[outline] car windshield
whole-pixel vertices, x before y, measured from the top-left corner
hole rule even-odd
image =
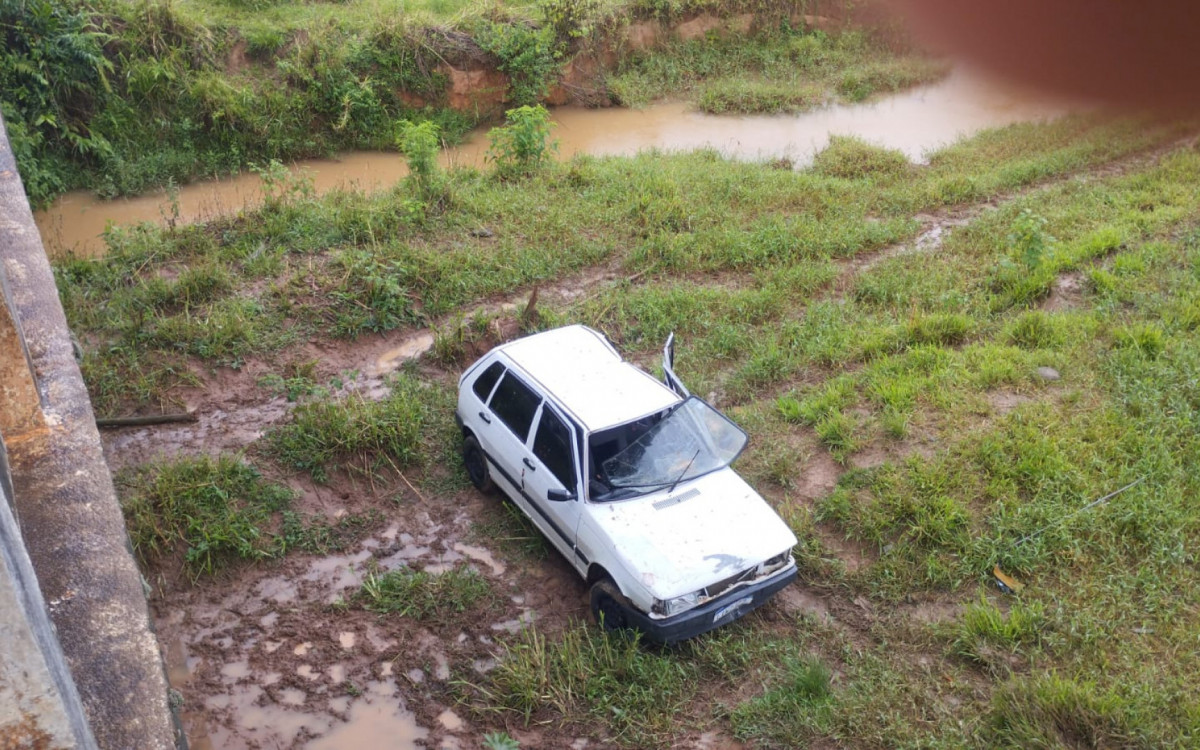
[[[647,428],[643,419],[625,426],[625,437],[638,436],[601,463],[606,484],[612,488],[646,488],[672,485],[727,467],[740,453],[747,443],[746,434],[725,416],[694,395],[675,407],[663,417]]]

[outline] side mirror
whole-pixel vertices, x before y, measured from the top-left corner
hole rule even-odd
[[[559,502],[568,501],[574,499],[575,495],[567,490],[551,489],[547,491],[547,500],[553,502]]]

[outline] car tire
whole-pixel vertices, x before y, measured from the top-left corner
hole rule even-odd
[[[631,626],[625,614],[628,602],[611,579],[605,579],[595,583],[591,588],[590,595],[591,612],[596,623],[607,632],[618,632],[628,630]]]
[[[481,492],[488,493],[495,487],[490,475],[485,456],[475,437],[467,436],[464,441],[462,453],[465,468],[472,484]]]

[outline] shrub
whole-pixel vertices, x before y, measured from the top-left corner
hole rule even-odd
[[[487,157],[495,164],[497,174],[504,179],[530,174],[546,164],[558,146],[549,140],[551,124],[548,111],[540,105],[519,107],[506,112],[506,125],[489,131],[490,146]]]
[[[440,143],[438,125],[432,121],[413,123],[405,119],[398,124],[397,146],[405,156],[410,171],[409,180],[415,187],[418,195],[427,202],[433,199],[442,186],[443,181],[437,161]]]

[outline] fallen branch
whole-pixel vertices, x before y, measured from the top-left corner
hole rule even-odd
[[[94,421],[99,428],[153,425],[167,423],[196,422],[198,418],[192,411],[183,413],[139,416],[123,417],[99,417]]]

